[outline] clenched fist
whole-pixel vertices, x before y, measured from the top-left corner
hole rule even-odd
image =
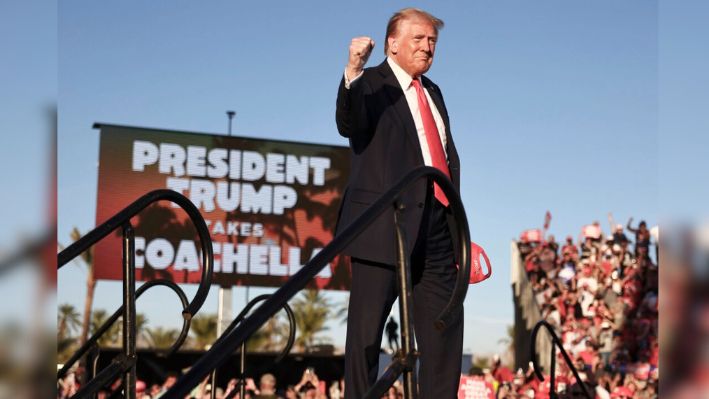
[[[352,39],[349,49],[349,58],[346,72],[348,79],[353,79],[361,73],[375,45],[374,41],[368,37],[357,37]]]

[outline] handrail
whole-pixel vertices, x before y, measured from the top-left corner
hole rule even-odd
[[[532,332],[531,353],[532,362],[535,374],[540,381],[544,381],[544,378],[536,359],[536,337],[541,327],[545,327],[549,333],[555,346],[552,346],[551,356],[550,385],[550,392],[554,392],[555,386],[556,348],[557,346],[560,350],[563,357],[568,366],[571,370],[587,399],[592,399],[593,398],[588,391],[585,384],[581,379],[571,359],[565,350],[561,341],[554,330],[554,328],[545,320],[540,320],[535,326]],[[556,397],[555,393],[553,393],[551,397]]]
[[[182,398],[195,386],[199,384],[205,375],[225,362],[231,353],[262,325],[299,291],[324,267],[337,255],[341,253],[347,245],[380,215],[393,204],[398,201],[403,191],[416,181],[424,177],[438,184],[449,200],[458,234],[460,256],[458,258],[460,266],[454,290],[448,303],[435,322],[436,328],[443,329],[457,316],[457,311],[461,308],[467,292],[470,269],[470,257],[469,250],[470,235],[466,217],[462,202],[452,182],[440,171],[431,167],[420,167],[408,173],[386,192],[317,254],[299,271],[288,279],[285,283],[250,316],[221,340],[213,345],[166,394],[165,398]]]
[[[123,373],[123,387],[125,398],[132,399],[136,397],[135,387],[137,379],[136,374],[136,317],[135,304],[137,296],[135,286],[135,232],[131,223],[131,218],[153,203],[162,200],[168,200],[182,207],[192,221],[199,236],[202,249],[202,270],[199,286],[192,302],[188,303],[183,293],[181,297],[183,301],[183,329],[172,349],[173,350],[180,346],[188,334],[190,321],[203,304],[210,289],[214,263],[212,242],[206,224],[199,211],[190,200],[175,191],[164,189],[152,191],[142,196],[58,254],[58,269],[118,228],[122,228],[123,260],[123,305],[121,309],[123,320],[123,353],[77,392],[73,397],[79,399],[92,397],[103,386]],[[114,313],[115,319],[109,324],[104,324],[101,334],[118,318]]]
[[[70,245],[58,254],[58,269],[118,228],[122,226],[144,209],[151,204],[160,200],[168,200],[183,208],[192,221],[199,236],[202,249],[202,274],[198,289],[192,301],[183,312],[183,317],[190,318],[200,309],[206,299],[210,288],[213,269],[213,248],[208,228],[197,207],[188,199],[175,191],[167,189],[157,189],[142,196],[109,219],[89,232],[80,239]]]
[[[222,340],[240,323],[246,318],[246,316],[257,303],[265,300],[271,297],[273,294],[263,294],[252,299],[230,324],[215,342],[215,344]],[[291,350],[295,340],[295,335],[296,331],[295,326],[295,318],[291,307],[286,303],[283,307],[288,316],[290,326],[288,339],[284,348],[278,356],[274,359],[274,363],[280,362]]]
[[[287,303],[282,306],[287,314],[289,321],[289,334],[284,348],[274,360],[273,363],[279,363],[291,350],[295,341],[296,325],[295,317],[291,307]],[[215,344],[223,339],[241,322],[256,304],[271,297],[271,294],[263,294],[251,300],[230,324],[215,342]],[[230,393],[224,396],[224,399],[231,399],[238,391],[241,398],[245,397],[245,383],[244,379],[246,348],[246,341],[241,343],[239,373],[239,380],[237,384],[237,388]],[[212,386],[216,387],[216,373],[217,369],[212,370],[211,381]],[[216,389],[212,389],[211,394],[212,399],[216,398]]]
[[[70,358],[57,373],[57,379],[64,378],[73,365],[91,349],[105,332],[116,322],[123,312],[123,305],[121,305],[96,331]],[[173,281],[162,279],[148,281],[136,289],[136,299],[140,297],[146,290],[155,286],[166,286],[174,291],[178,296],[183,306],[183,310],[188,304],[187,298],[183,290]],[[173,345],[165,352],[164,356],[167,357],[173,354],[184,342],[189,332],[191,320],[187,319],[183,319],[183,327],[180,335]]]
[[[115,381],[117,377],[136,365],[136,358],[127,358],[124,354],[119,354],[99,373],[92,379],[83,386],[80,389],[71,399],[85,399],[94,398],[96,392]],[[125,395],[124,397],[129,397],[129,395]]]
[[[383,374],[370,388],[364,395],[364,399],[380,399],[397,379],[403,373],[403,385],[404,397],[408,399],[418,399],[418,385],[416,371],[416,362],[419,355],[414,343],[414,333],[412,323],[413,304],[412,279],[406,245],[406,235],[401,223],[401,214],[403,210],[401,206],[395,206],[394,219],[397,243],[397,262],[396,269],[399,300],[399,306],[401,326],[401,347],[394,357],[393,361],[385,370]]]

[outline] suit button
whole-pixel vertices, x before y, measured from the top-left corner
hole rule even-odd
[[[417,204],[419,208],[423,208],[424,207],[424,203],[422,202],[420,202]]]

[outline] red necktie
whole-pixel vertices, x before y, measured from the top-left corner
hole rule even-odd
[[[445,175],[450,179],[450,174],[445,155],[435,120],[424,91],[418,79],[413,79],[412,84],[416,90],[417,94],[419,109],[423,124],[424,130],[432,161],[432,166],[441,171]],[[441,204],[447,207],[449,202],[439,185],[434,183],[434,196]]]

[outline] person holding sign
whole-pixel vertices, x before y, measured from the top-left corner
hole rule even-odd
[[[406,8],[395,13],[388,22],[384,47],[386,58],[379,66],[364,68],[376,44],[370,37],[353,38],[349,48],[349,60],[338,89],[336,118],[339,134],[348,138],[351,150],[351,173],[338,220],[338,232],[347,227],[379,197],[410,171],[424,165],[440,169],[459,188],[459,159],[450,132],[448,115],[440,89],[424,75],[431,66],[443,21],[420,9]],[[454,322],[441,332],[434,327],[434,320],[444,308],[452,293],[457,273],[455,254],[455,236],[449,225],[449,201],[438,186],[421,180],[401,195],[400,202],[403,207],[402,220],[412,271],[415,335],[420,354],[419,395],[424,398],[453,398],[457,395],[461,366],[463,331],[462,309]],[[344,253],[352,259],[352,283],[349,306],[345,362],[345,387],[348,397],[361,398],[376,380],[382,335],[387,316],[397,296],[395,268],[396,256],[394,218],[392,209],[383,214],[350,244]]]

